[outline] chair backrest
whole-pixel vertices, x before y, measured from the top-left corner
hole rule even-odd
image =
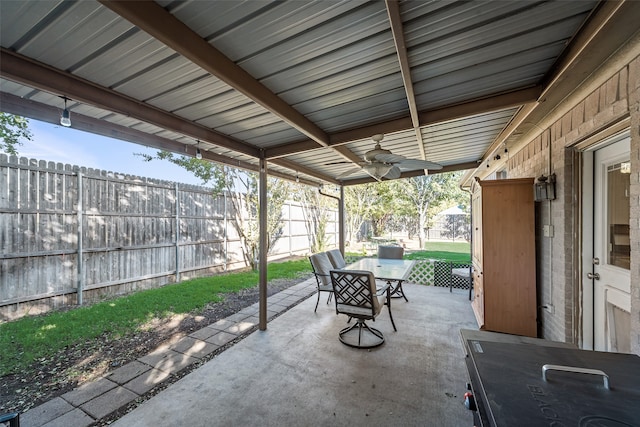
[[[335,249],[328,251],[327,254],[333,266],[333,268],[338,269],[342,269],[346,266],[346,262],[343,257],[342,254],[339,249]]]
[[[387,259],[402,259],[404,254],[404,248],[400,246],[386,246],[382,245],[378,247],[378,258]]]
[[[376,294],[376,282],[372,272],[359,270],[331,270],[330,274],[333,286],[337,313],[343,313],[353,317],[368,319],[372,319],[379,313],[382,306]]]
[[[328,256],[324,251],[320,253],[314,254],[309,257],[310,262],[319,285],[331,285],[330,271],[334,268]]]

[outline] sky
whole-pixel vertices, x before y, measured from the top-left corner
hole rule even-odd
[[[32,141],[22,140],[23,144],[18,146],[19,157],[56,162],[90,168],[94,168],[114,172],[196,185],[202,185],[202,181],[183,169],[167,161],[155,160],[147,163],[139,156],[135,156],[134,153],[144,153],[154,155],[158,150],[128,142],[101,136],[61,126],[29,119],[29,128],[33,135]]]

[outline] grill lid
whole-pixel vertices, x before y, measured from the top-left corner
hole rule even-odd
[[[479,380],[475,397],[482,400],[491,424],[497,426],[541,426],[546,425],[561,426],[602,427],[640,426],[640,357],[628,354],[596,352],[569,348],[557,348],[526,344],[509,344],[486,341],[468,340],[469,355]],[[548,364],[544,377],[542,368]],[[606,387],[605,374],[610,385]]]

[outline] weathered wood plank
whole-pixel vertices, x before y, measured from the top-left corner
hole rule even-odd
[[[5,318],[7,308],[3,301],[18,302],[28,310],[30,299],[38,299],[38,307],[54,306],[59,300],[72,301],[72,297],[45,299],[66,294],[78,284],[78,222],[77,205],[80,196],[83,207],[82,257],[85,261],[84,277],[85,289],[94,289],[99,294],[118,294],[141,286],[150,287],[150,278],[163,278],[158,283],[166,283],[175,272],[176,264],[191,277],[211,269],[221,270],[244,267],[241,243],[234,226],[235,214],[231,203],[225,203],[224,195],[214,196],[209,188],[129,176],[75,166],[0,155],[0,282],[0,318]],[[274,247],[278,254],[301,253],[308,249],[309,241],[300,204],[292,203],[285,207],[285,237]],[[84,174],[82,194],[78,194],[79,189],[78,172]],[[328,230],[338,229],[335,224],[329,224]],[[174,220],[179,208],[179,224]]]

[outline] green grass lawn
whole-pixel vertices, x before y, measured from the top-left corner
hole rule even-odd
[[[138,330],[153,318],[165,318],[175,314],[188,313],[196,314],[209,303],[220,301],[223,294],[257,286],[259,279],[257,272],[238,272],[195,279],[140,292],[130,295],[63,312],[55,312],[41,316],[27,317],[11,322],[0,324],[0,377],[27,366],[36,360],[53,354],[70,345],[106,334],[113,340]],[[308,259],[275,263],[269,263],[268,280],[279,278],[290,279],[303,276],[312,271]]]
[[[467,242],[427,242],[425,245],[425,249],[420,251],[413,251],[410,253],[405,253],[405,259],[419,260],[422,259],[432,259],[445,260],[460,263],[467,263],[471,261],[470,252],[470,244]]]

